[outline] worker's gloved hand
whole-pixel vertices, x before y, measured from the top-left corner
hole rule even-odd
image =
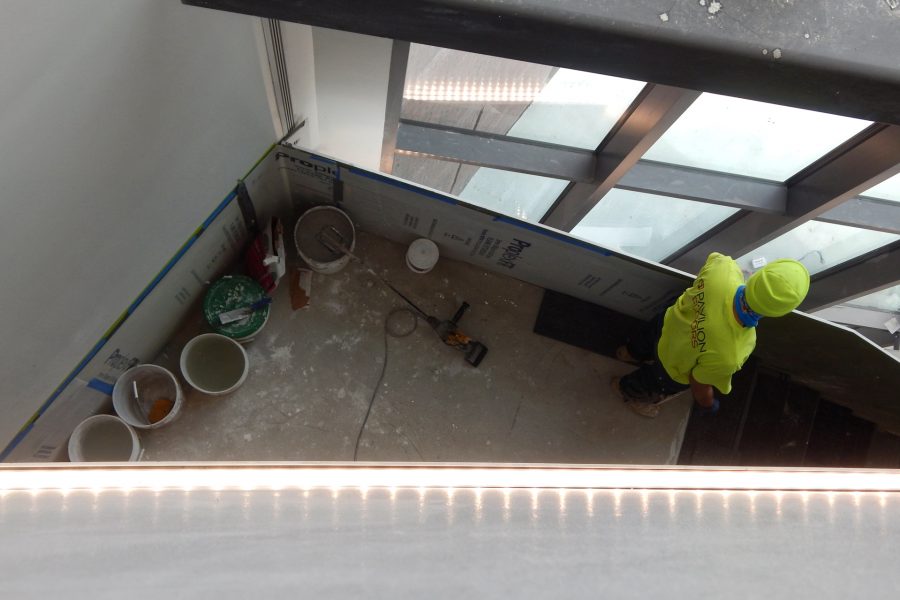
[[[707,407],[703,407],[699,405],[695,404],[694,408],[700,416],[714,416],[718,412],[720,405],[719,399],[717,397],[713,397],[713,402],[711,406]]]

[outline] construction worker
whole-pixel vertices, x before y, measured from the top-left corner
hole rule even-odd
[[[799,306],[809,290],[809,273],[800,262],[788,258],[773,261],[754,273],[745,283],[742,271],[732,257],[712,252],[694,282],[671,306],[629,337],[627,344],[617,349],[617,359],[640,365],[638,369],[626,376],[612,378],[612,387],[634,411],[643,416],[655,418],[662,402],[689,388],[700,410],[714,414],[720,405],[713,388],[726,395],[731,392],[731,376],[740,369],[755,347],[756,337],[755,328],[760,318],[783,316]]]

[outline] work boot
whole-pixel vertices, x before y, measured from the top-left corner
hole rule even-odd
[[[654,360],[646,360],[642,361],[632,356],[625,345],[617,347],[615,354],[615,358],[620,361],[639,366],[642,365],[652,364]]]
[[[610,384],[613,391],[616,396],[624,401],[626,405],[639,415],[649,418],[656,418],[659,413],[659,407],[656,403],[628,399],[623,393],[620,387],[620,383],[621,377],[616,376],[611,379]]]
[[[627,400],[622,393],[620,386],[621,376],[614,376],[610,381],[610,386],[615,396],[624,402],[628,401]]]
[[[632,356],[625,345],[617,347],[615,354],[616,359],[630,364],[639,364],[639,361]]]
[[[635,413],[648,418],[655,418],[659,415],[660,409],[659,404],[648,402],[642,402],[634,400],[628,400],[626,403],[628,407],[632,409]]]
[[[657,394],[654,403],[658,406],[670,401],[681,396],[689,390],[682,390],[669,395],[661,394]]]

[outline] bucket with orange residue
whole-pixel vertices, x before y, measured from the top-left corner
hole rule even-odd
[[[120,418],[130,426],[141,429],[156,429],[174,421],[179,415],[184,399],[181,387],[174,374],[161,366],[149,364],[142,364],[134,367],[121,375],[114,386],[112,396],[114,409]]]

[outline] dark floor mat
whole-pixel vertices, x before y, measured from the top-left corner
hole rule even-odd
[[[534,327],[535,333],[590,351],[609,356],[614,358],[616,348],[624,343],[628,332],[642,324],[639,319],[560,293],[546,290]]]

